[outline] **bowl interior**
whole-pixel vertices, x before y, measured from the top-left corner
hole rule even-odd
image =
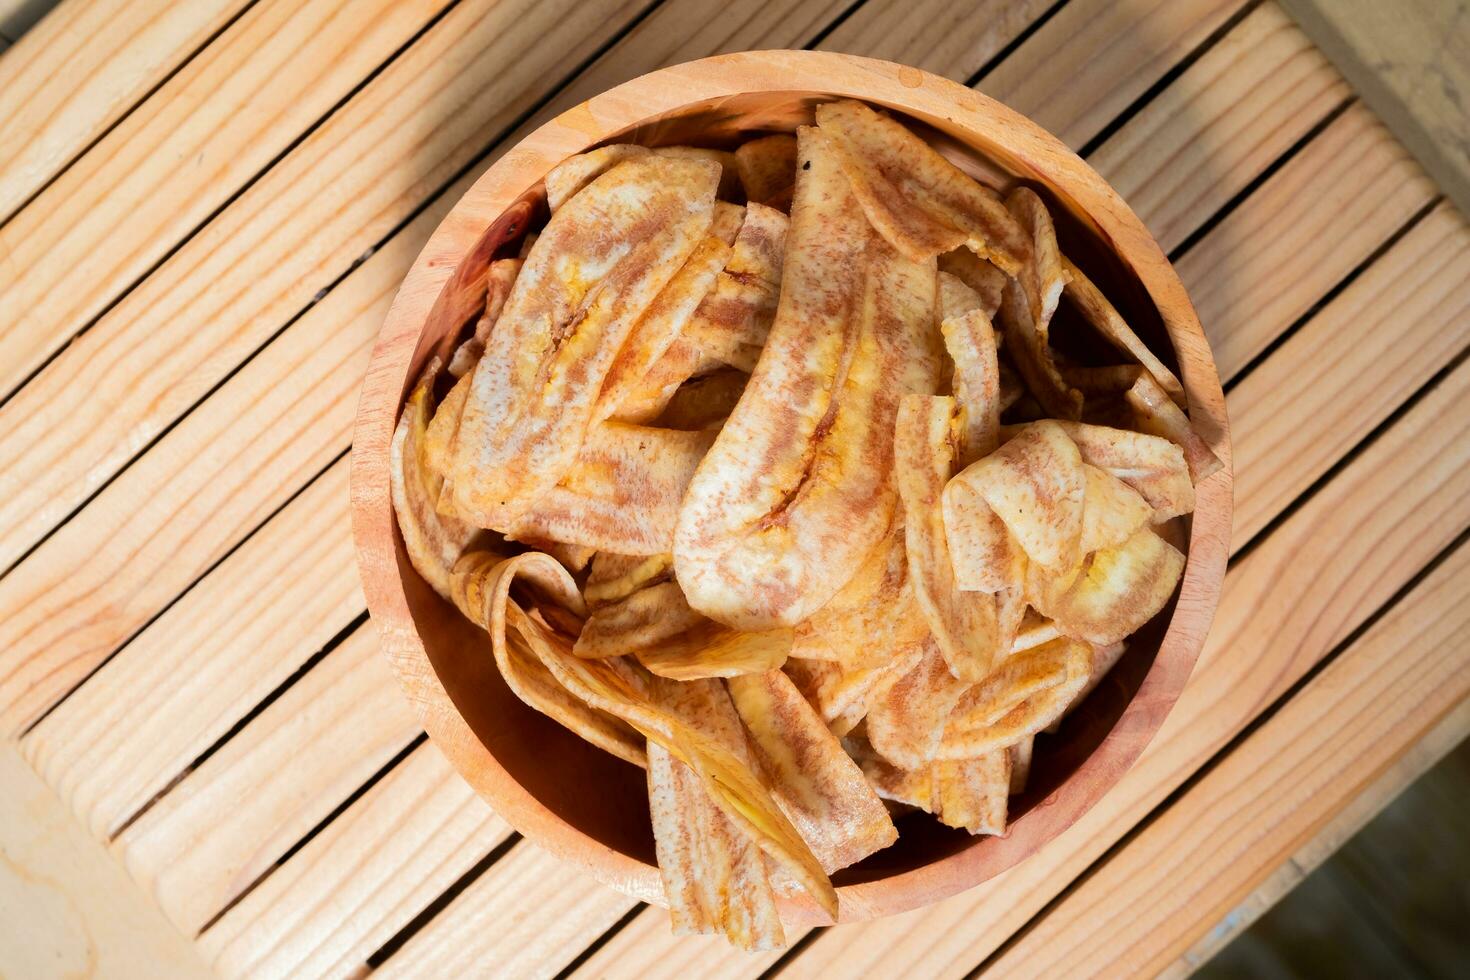
[[[399,543],[398,562],[409,609],[431,665],[455,709],[492,756],[540,804],[597,843],[637,861],[653,865],[654,851],[642,771],[602,752],[516,699],[497,674],[483,634],[424,584],[410,566]],[[887,107],[967,172],[1002,191],[1020,180],[1038,191],[1051,207],[1063,251],[1101,287],[1149,346],[1176,371],[1175,352],[1160,315],[1134,271],[1074,199],[1009,156],[998,143],[953,129],[943,118],[918,119]],[[1130,640],[1128,653],[1055,735],[1038,737],[1028,789],[1010,802],[1013,832],[1070,779],[1110,733],[1149,673],[1174,610],[1174,602]],[[754,93],[699,102],[641,121],[604,141],[727,147],[754,135],[790,131],[813,120],[813,106],[836,96],[807,91]],[[491,258],[515,250],[524,234],[545,218],[544,193],[540,183],[530,189],[466,251],[447,288],[450,299],[436,303],[418,341],[410,378],[435,354],[447,354],[471,326],[483,301],[485,268]],[[980,859],[1005,842],[944,827],[925,813],[901,817],[899,843],[834,876],[838,886],[874,881],[913,871],[965,850]],[[1109,363],[1090,330],[1074,329],[1065,303],[1053,323],[1055,342],[1087,363]]]

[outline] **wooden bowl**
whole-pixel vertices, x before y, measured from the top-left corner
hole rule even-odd
[[[1187,566],[1177,600],[1133,639],[1128,654],[1056,735],[1040,738],[1028,790],[1012,801],[1013,821],[1005,838],[971,837],[920,814],[900,819],[900,842],[835,876],[844,922],[896,913],[947,897],[1013,866],[1071,825],[1114,785],[1155,734],[1191,672],[1216,606],[1226,563],[1231,501],[1228,434],[1223,393],[1205,337],[1179,279],[1143,224],[1096,173],[1056,139],[1023,117],[968,88],[910,67],[838,54],[772,51],[724,55],[664,69],[628,82],[566,112],[533,133],[491,167],[450,211],[412,266],[387,317],[363,389],[353,444],[352,483],[355,539],[367,601],[389,658],[434,741],[475,789],[520,833],[635,898],[662,905],[642,771],[603,753],[521,703],[499,679],[485,636],[430,590],[410,567],[396,530],[389,494],[389,442],[406,390],[432,355],[447,353],[483,304],[486,262],[518,239],[543,205],[542,177],[566,157],[606,142],[729,144],[745,133],[791,130],[811,120],[815,103],[846,96],[891,109],[965,169],[996,184],[1025,180],[1052,205],[1064,250],[1099,284],[1155,351],[1178,366],[1194,420],[1226,466],[1201,484],[1189,533]],[[813,907],[793,902],[788,921],[819,921]]]

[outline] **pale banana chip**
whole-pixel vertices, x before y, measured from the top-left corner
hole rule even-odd
[[[733,627],[752,631],[799,623],[834,596],[887,531],[897,501],[891,478],[893,423],[899,397],[910,391],[932,391],[937,382],[938,358],[932,336],[935,269],[906,261],[871,233],[846,184],[827,139],[813,128],[799,130],[801,157],[779,308],[765,349],[744,394],[696,473],[680,512],[674,548],[677,575],[694,608]]]
[[[746,210],[744,206],[717,200],[714,207],[711,224],[707,234],[727,245],[733,245],[744,223],[746,216]]]
[[[1075,422],[1057,422],[1077,446],[1084,462],[1108,471],[1140,493],[1153,509],[1153,523],[1159,523],[1194,511],[1195,495],[1184,453],[1177,445],[1161,437],[1127,430]]]
[[[980,299],[980,307],[988,320],[993,321],[999,311],[1007,275],[1000,268],[965,247],[940,255],[937,263],[940,271],[954,276],[964,282]]]
[[[480,529],[438,512],[437,501],[442,489],[442,479],[426,464],[424,443],[429,425],[433,379],[438,370],[438,359],[431,363],[405,403],[390,448],[390,486],[392,502],[408,556],[415,570],[442,596],[448,598],[451,569]]]
[[[680,145],[653,148],[652,153],[659,156],[710,162],[721,167],[718,194],[723,201],[731,201],[741,196],[742,192],[740,183],[736,158],[733,152],[718,149]]]
[[[719,367],[721,362],[705,356],[698,346],[687,337],[680,337],[670,347],[648,370],[635,388],[624,395],[618,409],[609,417],[610,421],[638,424],[647,424],[660,417],[674,398],[681,386],[707,367]]]
[[[688,432],[607,422],[591,429],[574,466],[559,485],[547,492],[505,531],[513,537],[549,539],[627,555],[656,555],[671,552],[680,506],[696,468],[715,436],[711,431]]]
[[[693,378],[679,386],[655,420],[659,427],[690,431],[715,427],[723,423],[742,396],[749,379],[747,373],[731,368],[723,368],[702,376]]]
[[[945,346],[954,365],[952,389],[962,413],[963,424],[958,465],[961,469],[999,447],[1000,383],[995,334],[988,317],[982,309],[980,296],[958,279],[944,272],[939,272],[939,289],[941,316],[940,327]]]
[[[544,180],[549,210],[554,214],[570,199],[599,176],[626,160],[648,155],[648,148],[632,144],[612,144],[571,157],[551,170]]]
[[[1074,711],[1097,687],[1108,673],[1121,659],[1127,648],[1122,641],[1110,645],[1093,647],[1091,663],[1087,679],[1072,701],[1066,705],[1062,715],[1044,730],[1049,734],[1055,734],[1060,728],[1063,719]]]
[[[1007,752],[1011,767],[1010,786],[1010,795],[1018,795],[1024,791],[1029,777],[1034,746],[1034,736],[1027,736],[1009,746]]]
[[[790,208],[796,176],[797,154],[797,140],[788,134],[777,134],[747,141],[734,151],[735,165],[748,201],[783,210]]]
[[[971,685],[954,677],[937,645],[931,641],[925,645],[923,655],[916,666],[889,684],[872,699],[864,724],[871,744],[885,759],[902,768],[914,769],[926,765],[936,757],[951,711]]]
[[[1026,556],[1020,545],[982,495],[968,482],[951,481],[942,495],[943,517],[956,583],[961,590],[997,594],[1008,589],[1015,589],[1025,580]]]
[[[999,749],[974,758],[936,761],[932,766],[936,816],[946,825],[966,830],[973,835],[1001,835],[1005,833],[1011,777],[1010,758],[1007,749]]]
[[[974,684],[986,677],[1001,652],[995,597],[979,591],[961,591],[956,583],[941,508],[941,496],[952,472],[955,453],[954,399],[946,396],[907,395],[900,404],[896,425],[895,446],[896,479],[903,506],[908,565],[916,599],[952,675]]]
[[[711,222],[717,176],[713,164],[643,155],[627,160],[600,176],[554,213],[524,264],[475,372],[455,443],[452,483],[457,508],[485,527],[507,527],[559,481],[574,464],[592,418],[604,378],[630,330],[701,241]]]
[[[1013,275],[1021,269],[1031,251],[1025,234],[995,193],[968,176],[897,121],[855,101],[843,101],[818,105],[815,116],[823,132],[833,137],[854,192],[872,224],[892,246],[914,262],[926,261],[964,245]]]
[[[592,609],[624,599],[640,589],[668,578],[672,573],[672,556],[668,553],[647,556],[625,555],[600,550],[591,561],[591,568],[583,592],[586,605]]]
[[[1080,558],[1079,546],[1083,517],[1085,480],[1080,452],[1063,427],[1051,419],[1028,424],[992,454],[966,468],[947,485],[945,495],[953,497],[948,513],[959,515],[969,498],[980,497],[995,511],[1031,562],[1048,569],[1061,570],[1073,567]]]
[[[901,768],[890,762],[876,751],[868,740],[865,731],[860,727],[842,738],[843,748],[861,768],[866,779],[880,798],[932,812],[934,808],[934,768],[932,764],[912,769]]]
[[[771,208],[752,203],[747,209],[745,220],[734,242],[729,260],[686,327],[685,335],[705,356],[748,372],[753,370],[767,339],[780,297],[785,245],[789,222],[787,216]]]
[[[860,768],[845,754],[839,742],[785,674],[778,670],[729,678],[726,684],[738,713],[746,725],[752,749],[774,797],[828,873],[850,865],[893,843],[898,835],[885,808],[864,779]]]
[[[1182,407],[1185,403],[1184,391],[1177,377],[1152,353],[1098,288],[1076,265],[1063,256],[1062,263],[1068,276],[1065,294],[1069,300],[1100,334],[1118,349],[1134,357],[1176,404]]]
[[[1084,463],[1085,491],[1079,553],[1083,555],[1122,544],[1151,520],[1152,509],[1144,498],[1120,479],[1097,467]]]
[[[578,657],[593,658],[621,656],[660,649],[661,645],[707,622],[706,618],[690,609],[677,582],[663,581],[640,589],[617,601],[600,607],[591,612],[572,650]]]
[[[1062,632],[1095,645],[1114,644],[1140,628],[1162,609],[1172,595],[1184,568],[1184,555],[1145,526],[1118,547],[1098,551],[1085,560],[1079,575],[1069,583],[1055,583],[1028,597],[1034,607],[1044,615],[1054,619]]]
[[[923,644],[912,644],[907,647],[888,651],[885,662],[869,667],[848,668],[839,662],[793,658],[787,661],[785,669],[805,698],[818,712],[830,728],[842,727],[843,731],[833,733],[844,734],[866,716],[871,698],[891,681],[912,669],[923,655]]]
[[[1194,429],[1186,415],[1149,374],[1143,374],[1138,377],[1133,385],[1125,392],[1124,397],[1133,410],[1133,422],[1144,432],[1165,438],[1179,446],[1183,452],[1192,482],[1197,484],[1220,469],[1223,464]]]
[[[1057,641],[1064,654],[1064,664],[1061,676],[1047,686],[1039,687],[1000,716],[991,718],[997,702],[1007,700],[1003,693],[998,697],[992,697],[997,689],[987,689],[973,704],[967,701],[956,708],[944,733],[937,755],[943,760],[968,759],[1007,748],[1043,730],[1062,714],[1086,682],[1091,661],[1090,651],[1086,644]],[[1035,657],[1050,649],[1049,645],[1022,656]]]
[[[1032,247],[1028,261],[1016,276],[1007,283],[1002,299],[1001,320],[1006,338],[1006,348],[1028,389],[1050,416],[1065,419],[1079,419],[1083,403],[1082,393],[1071,387],[1061,375],[1050,348],[1049,325],[1066,280],[1050,217],[1040,199],[1029,189],[1023,187],[1013,190],[1006,203],[1031,239]]]
[[[683,681],[705,678],[732,678],[779,669],[788,659],[792,646],[792,631],[787,627],[758,632],[739,632],[713,622],[705,622],[638,654],[638,661],[653,674],[674,680]]]

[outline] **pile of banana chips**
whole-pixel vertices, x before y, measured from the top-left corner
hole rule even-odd
[[[504,680],[524,702],[646,773],[656,850],[676,933],[722,933],[743,949],[784,945],[779,899],[802,893],[836,919],[839,901],[829,876],[897,840],[894,817],[918,810],[973,834],[1004,834],[1009,797],[1023,789],[1036,735],[1054,729],[1122,655],[1126,639],[1165,607],[1184,570],[1179,517],[1194,510],[1194,485],[1220,464],[1188,422],[1182,385],[1081,270],[1061,253],[1048,207],[1025,185],[1002,195],[969,177],[893,118],[852,100],[818,106],[815,124],[725,149],[608,145],[565,161],[545,178],[550,218],[519,252],[489,265],[484,314],[447,364],[432,363],[407,400],[393,441],[393,500],[408,556],[423,578],[486,632]],[[1113,356],[1093,365],[1052,345],[1053,314],[1068,307],[1067,328]]]

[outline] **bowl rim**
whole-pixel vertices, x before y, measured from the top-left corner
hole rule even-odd
[[[432,666],[409,607],[401,575],[388,475],[389,446],[401,403],[427,354],[419,344],[427,315],[445,292],[468,249],[558,162],[641,123],[701,103],[758,93],[805,93],[854,98],[898,110],[971,145],[978,131],[995,143],[1009,168],[1063,193],[1136,277],[1158,312],[1174,347],[1193,418],[1224,465],[1196,488],[1196,504],[1178,600],[1153,662],[1136,693],[1098,747],[1063,782],[983,851],[971,845],[921,867],[870,881],[838,887],[842,921],[857,921],[909,910],[948,897],[1007,869],[1071,826],[1111,790],[1156,734],[1194,667],[1220,596],[1226,564],[1232,504],[1231,453],[1224,395],[1208,342],[1180,279],[1145,226],[1100,175],[1061,142],[1029,119],[972,89],[922,70],[881,60],[826,52],[754,51],[713,56],[644,74],[566,110],[525,137],[482,174],[440,222],[403,280],[380,332],[362,389],[353,437],[350,480],[355,548],[367,603],[386,655],[429,735],[473,788],[517,831],[610,885],[649,904],[665,904],[657,867],[606,846],[565,821],[511,777],[458,714]],[[798,899],[782,905],[787,922],[821,924],[827,919],[811,903]]]

